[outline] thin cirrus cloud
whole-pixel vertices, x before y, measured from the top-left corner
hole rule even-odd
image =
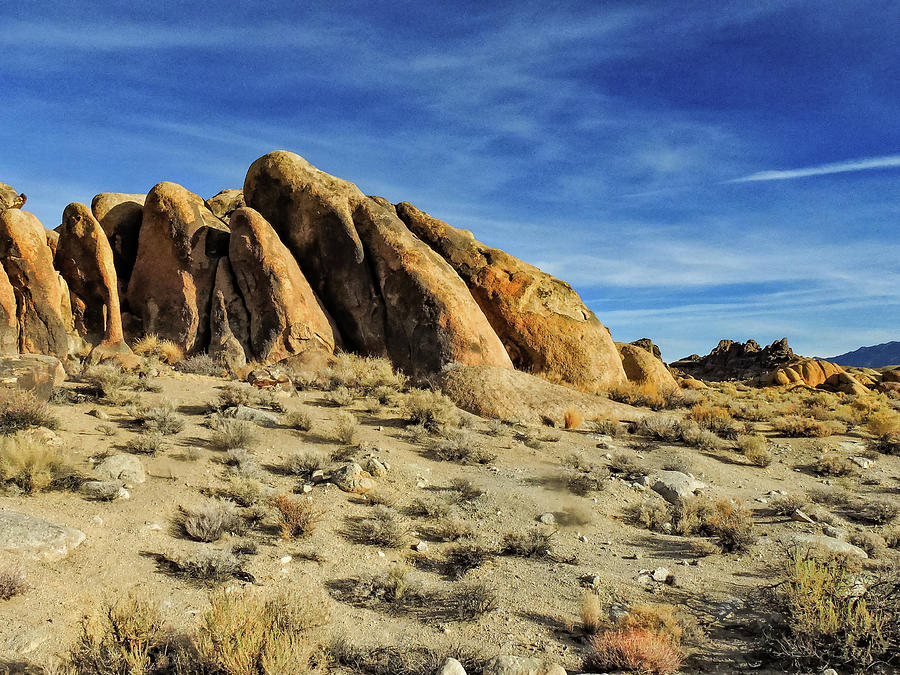
[[[737,183],[767,181],[787,180],[815,176],[881,169],[900,168],[900,155],[891,155],[887,156],[862,158],[843,162],[828,163],[810,167],[786,170],[772,170],[759,172],[724,182],[728,183]]]

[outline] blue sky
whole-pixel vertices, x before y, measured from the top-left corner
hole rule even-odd
[[[99,191],[144,192],[160,180],[173,180],[204,196],[241,184],[251,161],[274,148],[293,150],[324,170],[357,183],[366,193],[405,200],[571,282],[619,341],[651,336],[669,359],[710,350],[720,338],[771,340],[786,336],[799,353],[825,356],[900,337],[900,41],[900,3],[888,1],[730,2],[306,2],[271,0],[251,8],[245,3],[22,2],[4,8],[0,47],[0,179],[29,194],[28,207],[52,229],[69,201],[88,202]]]

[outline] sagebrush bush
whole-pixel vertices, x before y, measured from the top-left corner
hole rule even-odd
[[[725,407],[712,405],[704,399],[692,407],[689,418],[698,423],[701,427],[710,431],[723,438],[734,440],[739,435],[741,428],[734,420],[730,410]]]
[[[301,431],[310,431],[313,425],[311,416],[306,410],[298,410],[289,412],[284,416],[283,421],[284,426]]]
[[[18,389],[4,390],[0,394],[0,434],[7,435],[33,427],[45,427],[51,429],[59,429],[59,420],[51,411],[49,405],[35,396],[32,392]]]
[[[805,496],[798,494],[792,494],[774,498],[770,504],[773,510],[777,515],[786,516],[790,516],[796,511],[803,508],[807,505],[808,501]]]
[[[169,401],[152,407],[139,407],[135,414],[135,420],[139,421],[148,431],[166,436],[174,435],[184,430],[185,424],[184,418],[176,412],[173,405]]]
[[[525,532],[507,533],[502,540],[501,549],[501,554],[530,558],[544,558],[552,556],[552,544],[551,540],[554,532],[540,529],[531,529]]]
[[[231,449],[252,447],[256,442],[258,437],[255,427],[251,422],[233,419],[220,419],[209,440],[212,449],[226,451]]]
[[[336,417],[334,431],[336,440],[345,445],[352,445],[355,441],[358,428],[356,417],[351,413],[342,410]]]
[[[416,389],[411,391],[405,396],[404,403],[406,421],[413,425],[422,424],[429,432],[435,432],[446,426],[457,426],[460,421],[459,411],[450,399],[440,392],[430,390]]]
[[[28,495],[54,488],[77,488],[82,481],[81,477],[75,470],[67,454],[63,450],[38,441],[26,435],[18,434],[0,439],[0,486],[13,485]]]
[[[408,529],[405,522],[395,510],[381,505],[375,505],[366,517],[351,520],[348,524],[346,532],[349,538],[355,542],[390,548],[400,548],[405,542]]]
[[[164,437],[159,433],[147,433],[131,438],[125,443],[124,448],[126,451],[134,454],[144,454],[153,455],[158,453],[167,449],[168,445]]]
[[[798,670],[819,670],[828,666],[855,672],[868,671],[879,665],[888,667],[900,665],[900,577],[896,569],[876,572],[864,582],[864,592],[858,592],[861,578],[854,563],[847,558],[818,556],[814,551],[797,549],[784,561],[778,583],[767,589],[765,609],[779,612],[784,621],[770,624],[770,647],[772,655]]]
[[[386,358],[374,357],[362,357],[348,353],[341,353],[335,356],[335,361],[323,375],[323,387],[332,390],[342,387],[356,391],[361,396],[371,396],[384,397],[386,391],[395,392],[404,388],[406,384],[406,377],[399,371],[395,371],[390,361]]]
[[[326,464],[323,457],[314,451],[294,452],[287,457],[282,465],[283,472],[287,474],[301,477],[307,479],[311,477],[313,473],[320,470],[324,470]]]
[[[869,415],[866,421],[866,429],[875,437],[879,439],[890,435],[900,433],[900,412],[884,408],[875,411]]]
[[[449,576],[458,578],[463,576],[468,572],[481,566],[495,555],[496,551],[492,548],[473,541],[466,541],[455,544],[447,549],[444,555],[445,567]]]
[[[459,429],[446,429],[444,438],[434,439],[431,443],[430,452],[437,459],[455,462],[466,465],[477,464],[487,464],[493,461],[497,455],[482,445],[475,435],[465,430]]]
[[[793,437],[804,437],[821,438],[846,432],[846,426],[837,421],[821,421],[796,415],[787,415],[775,419],[771,422],[775,429],[786,436]]]
[[[221,409],[240,406],[252,406],[258,399],[258,392],[253,386],[245,383],[237,382],[229,382],[220,388],[218,396],[218,407]]]
[[[819,457],[813,466],[813,470],[817,475],[834,477],[850,475],[855,472],[853,466],[848,460],[833,453],[829,453]]]
[[[189,508],[181,507],[179,520],[184,533],[192,539],[203,542],[212,542],[217,541],[227,532],[238,529],[241,524],[241,520],[235,509],[234,503],[224,500],[210,501],[202,506]]]
[[[187,358],[177,363],[176,370],[184,373],[191,374],[218,377],[222,375],[223,369],[223,365],[214,359],[207,353],[200,353]]]
[[[736,440],[736,447],[739,452],[744,455],[751,464],[761,467],[765,467],[770,465],[773,459],[773,455],[768,449],[768,445],[765,437],[760,434],[754,434],[750,435],[739,435]]]

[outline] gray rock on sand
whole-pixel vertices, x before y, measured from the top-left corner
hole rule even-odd
[[[132,455],[123,453],[123,454],[112,455],[102,460],[95,468],[95,472],[99,477],[113,481],[118,481],[131,484],[144,483],[146,479],[145,471],[140,459]]]
[[[483,671],[483,675],[566,675],[566,671],[559,665],[540,658],[501,655],[490,660],[486,665]]]
[[[7,510],[0,510],[0,552],[10,553],[53,560],[64,557],[85,540],[85,534],[79,530],[50,522],[34,516]]]
[[[677,471],[661,470],[656,476],[651,489],[659,494],[668,502],[674,505],[678,504],[694,495],[696,491],[706,488],[706,484],[684,473]]]

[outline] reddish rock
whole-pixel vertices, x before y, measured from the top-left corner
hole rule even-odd
[[[11,208],[20,209],[24,206],[27,198],[25,194],[20,194],[12,187],[4,183],[0,183],[0,211]]]
[[[256,211],[246,207],[235,210],[230,219],[231,235],[229,250],[229,261],[250,316],[250,334],[249,343],[254,360],[264,363],[270,363],[312,349],[321,349],[332,353],[335,346],[335,338],[330,322],[294,258],[267,221]]]
[[[48,400],[54,388],[60,385],[66,378],[66,373],[59,359],[52,356],[36,354],[0,355],[0,390],[17,389],[29,391],[42,400]]]
[[[206,200],[206,206],[213,214],[224,222],[227,222],[233,212],[240,208],[246,206],[242,190],[238,189],[224,189],[212,197]]]
[[[415,234],[443,257],[465,282],[490,323],[503,342],[516,367],[595,392],[623,384],[626,379],[616,348],[608,331],[568,284],[498,249],[489,247],[476,240],[470,232],[454,228],[405,202],[397,205],[397,214]]]
[[[211,316],[211,344],[216,341],[216,327],[215,306],[215,296],[220,292],[223,296],[225,316],[228,323],[228,331],[239,343],[245,352],[249,352],[250,336],[250,316],[243,298],[238,288],[228,257],[220,258],[216,274],[213,292],[213,308]]]
[[[101,343],[125,352],[129,351],[123,337],[118,286],[112,251],[105,234],[87,206],[79,203],[72,203],[67,206],[63,214],[63,222],[54,264],[68,284],[75,318],[75,326],[79,333],[94,345]]]
[[[16,300],[19,341],[19,352],[50,354],[64,359],[69,350],[69,337],[63,313],[64,306],[69,300],[53,267],[53,260],[43,227],[35,215],[16,209],[8,209],[0,212],[0,257]]]
[[[508,354],[454,269],[414,236],[390,209],[365,196],[355,185],[321,172],[296,154],[280,151],[263,156],[250,166],[243,189],[248,205],[258,210],[270,223],[293,254],[336,323],[348,347],[365,353],[389,356],[397,366],[413,374],[435,372],[449,362],[480,363],[511,367]]]
[[[164,182],[157,185],[148,193],[143,210],[137,258],[128,286],[128,300],[131,312],[141,318],[144,333],[155,333],[163,338],[173,340],[187,352],[207,347],[202,337],[209,331],[209,311],[216,268],[228,235],[225,227],[207,208],[199,196],[174,183]]]
[[[0,264],[0,354],[13,354],[18,352],[18,338],[17,305],[14,291],[4,268]]]
[[[60,235],[58,231],[45,229],[46,240],[49,247],[51,251],[51,254],[55,257],[58,246],[59,239]]]

